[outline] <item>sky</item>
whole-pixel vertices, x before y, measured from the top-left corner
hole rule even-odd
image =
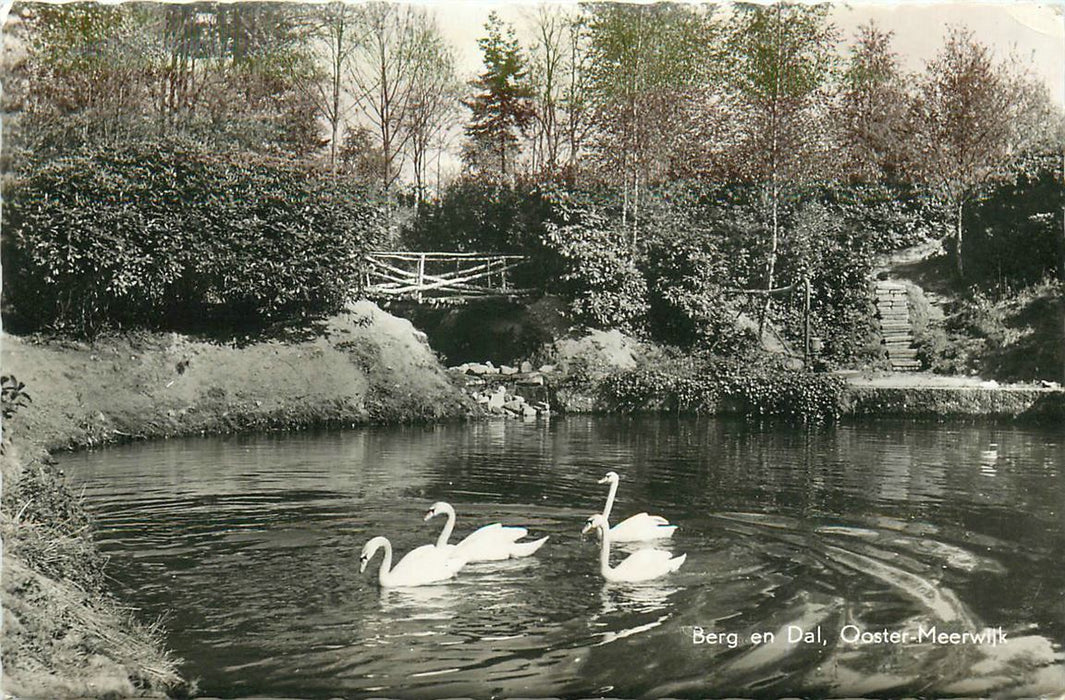
[[[997,56],[1004,58],[1013,53],[1031,63],[1034,74],[1046,82],[1053,99],[1060,105],[1065,105],[1065,16],[1062,11],[1063,3],[1000,2],[996,3],[918,2],[863,2],[838,3],[831,17],[845,39],[851,39],[859,26],[873,19],[881,28],[895,32],[894,49],[899,56],[904,69],[918,71],[938,51],[949,26],[965,26],[972,30],[977,38],[994,49]],[[451,41],[457,53],[461,76],[473,76],[480,70],[480,57],[476,41],[483,33],[483,26],[491,11],[496,10],[503,19],[515,25],[521,38],[537,3],[500,0],[424,0],[420,3],[434,9],[440,28]]]

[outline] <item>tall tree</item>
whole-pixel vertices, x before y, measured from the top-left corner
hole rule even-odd
[[[416,198],[420,203],[425,197],[431,151],[443,149],[447,134],[459,117],[459,111],[461,87],[455,73],[455,61],[453,53],[440,35],[434,32],[428,32],[418,44],[417,62],[419,69],[415,74],[408,120],[410,160],[412,164]]]
[[[410,125],[413,111],[417,103],[420,80],[425,71],[424,60],[432,53],[426,51],[427,43],[442,42],[432,17],[422,8],[383,2],[373,2],[361,7],[363,36],[349,72],[353,94],[363,119],[375,134],[381,155],[381,183],[385,190],[392,189],[401,173],[402,159],[412,135]]]
[[[163,5],[133,4],[114,6],[73,3],[65,5],[29,5],[21,10],[27,55],[23,73],[20,124],[15,138],[41,155],[86,144],[123,142],[136,138],[184,133],[209,142],[235,144],[249,149],[305,154],[318,146],[316,119],[299,88],[311,73],[310,55],[292,8],[279,5]]]
[[[589,55],[586,18],[579,13],[541,6],[532,20],[534,40],[530,53],[530,81],[533,85],[535,105],[535,127],[533,137],[533,169],[549,176],[556,175],[564,165],[570,178],[574,176],[578,160],[590,130],[588,85]]]
[[[785,200],[807,184],[827,176],[832,163],[828,128],[830,79],[836,67],[835,46],[837,33],[827,19],[828,7],[779,3],[765,6],[743,5],[733,19],[728,43],[731,57],[725,101],[729,117],[725,159],[733,177],[755,184],[760,192],[768,238],[765,268],[765,288],[777,287],[777,259],[784,233]],[[770,307],[771,296],[767,294],[760,313],[760,331]]]
[[[341,2],[333,2],[327,5],[310,8],[308,19],[313,42],[318,55],[319,68],[316,79],[307,83],[306,88],[317,111],[326,122],[329,133],[329,162],[331,170],[335,173],[338,165],[339,153],[343,145],[341,131],[353,106],[347,93],[347,76],[351,68],[351,62],[361,40],[361,26],[357,9],[352,5]]]
[[[632,241],[635,245],[641,195],[647,184],[664,178],[675,161],[672,146],[683,127],[684,106],[693,91],[703,84],[714,44],[714,25],[704,9],[668,4],[647,5],[602,3],[590,6],[589,30],[591,59],[589,77],[591,94],[594,102],[597,140],[595,150],[602,165],[623,187],[623,217],[632,221]]]
[[[928,186],[945,208],[952,223],[956,269],[959,276],[964,277],[964,207],[988,185],[1016,174],[1031,154],[1055,147],[1050,105],[1045,86],[1033,79],[1017,62],[995,61],[989,48],[975,39],[971,32],[956,28],[951,30],[941,51],[928,63],[920,81],[911,116],[916,148],[908,169],[910,176]]]
[[[485,70],[470,84],[477,92],[464,103],[471,111],[471,118],[466,128],[468,140],[464,155],[467,164],[476,171],[505,178],[520,154],[520,137],[525,135],[534,115],[533,90],[527,81],[526,63],[513,28],[500,20],[493,11],[485,25],[486,35],[478,41]]]
[[[911,98],[906,89],[906,80],[901,71],[897,55],[891,51],[892,32],[885,32],[872,23],[860,27],[855,42],[850,49],[850,54],[841,85],[838,120],[841,140],[846,156],[845,172],[853,178],[862,181],[894,180],[901,176],[901,168],[908,159],[906,152],[909,143],[907,117]]]

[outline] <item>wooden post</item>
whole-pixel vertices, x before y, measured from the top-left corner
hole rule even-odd
[[[808,370],[811,354],[810,315],[811,288],[809,278],[805,276],[804,281],[804,365]]]
[[[417,276],[416,282],[418,287],[415,293],[416,301],[420,303],[422,300],[422,290],[421,288],[424,283],[425,265],[426,257],[423,252],[419,257],[418,261]]]
[[[501,287],[504,292],[508,291],[508,278],[507,265],[507,261],[505,258],[501,260]]]

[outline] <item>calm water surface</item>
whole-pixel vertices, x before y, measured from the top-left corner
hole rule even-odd
[[[206,695],[313,697],[569,696],[988,695],[1028,696],[1065,691],[1065,435],[1063,428],[875,422],[808,431],[716,420],[570,418],[545,422],[385,428],[310,434],[177,440],[67,456],[63,463],[93,510],[120,596],[152,618],[168,614],[169,642]],[[443,523],[421,517],[435,500],[451,501],[459,513],[458,536],[494,520],[529,526],[531,535],[551,538],[534,558],[468,566],[450,583],[419,589],[380,591],[372,572],[358,573],[360,547],[373,535],[386,535],[400,554],[433,540]],[[622,475],[615,518],[644,510],[664,515],[681,527],[668,549],[689,555],[682,571],[649,585],[605,585],[597,573],[597,545],[578,534],[587,515],[602,508],[607,491],[595,482],[610,469]],[[934,626],[937,632],[1003,631],[1002,637],[940,644],[915,635]],[[907,642],[852,639],[851,633],[885,631],[909,634]],[[698,629],[723,634],[722,643],[694,644]],[[789,642],[797,627],[810,636]]]

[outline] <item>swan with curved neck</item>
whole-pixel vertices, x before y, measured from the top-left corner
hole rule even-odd
[[[368,541],[363,548],[360,559],[360,573],[365,571],[369,563],[379,549],[384,549],[384,556],[378,574],[378,581],[381,587],[394,587],[417,586],[440,582],[452,578],[467,562],[462,556],[448,556],[432,545],[424,545],[416,548],[407,554],[393,567],[392,562],[393,555],[391,545],[388,538],[377,536]]]
[[[650,580],[677,571],[686,559],[686,554],[674,558],[669,551],[651,548],[642,549],[633,553],[615,567],[611,567],[609,561],[610,544],[612,538],[610,525],[602,514],[595,514],[589,517],[582,531],[583,535],[594,529],[598,531],[601,537],[600,554],[600,573],[607,582],[638,582]]]
[[[648,514],[644,512],[632,516],[610,528],[610,535],[613,542],[637,542],[672,537],[676,529],[676,525],[670,525],[668,520],[661,516]],[[596,483],[609,483],[610,487],[606,503],[602,515],[604,521],[609,522],[620,479],[616,472],[611,471]]]
[[[526,542],[517,542],[528,533],[525,527],[510,527],[495,523],[481,527],[456,544],[450,544],[449,539],[454,529],[456,518],[455,509],[449,504],[442,501],[433,504],[424,517],[425,522],[441,514],[447,515],[447,520],[436,542],[436,548],[453,556],[460,556],[469,562],[496,561],[533,555],[547,541],[548,537]]]

